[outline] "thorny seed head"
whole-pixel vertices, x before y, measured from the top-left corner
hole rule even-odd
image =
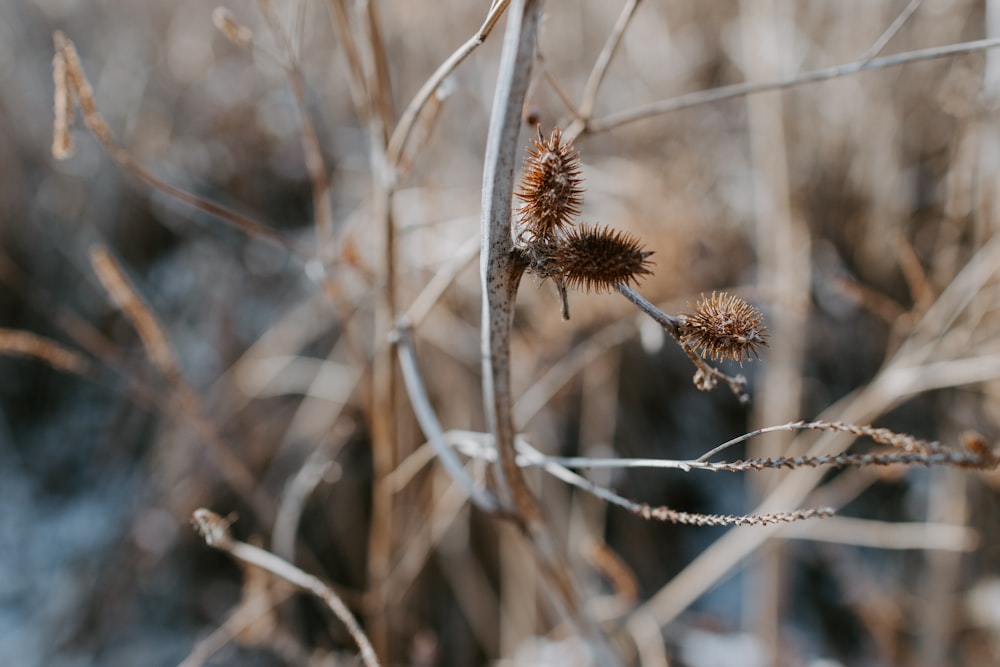
[[[574,228],[561,235],[557,243],[546,245],[546,265],[550,271],[556,271],[567,286],[586,291],[600,292],[613,290],[618,283],[627,285],[636,284],[641,276],[651,273],[649,258],[652,252],[644,250],[640,242],[630,234],[605,227],[583,225],[579,228]]]
[[[763,315],[753,306],[735,296],[714,292],[707,298],[703,295],[694,307],[692,313],[683,313],[680,333],[682,341],[702,355],[718,361],[727,360],[742,362],[759,356],[760,347],[766,346],[766,328],[763,323]]]
[[[515,195],[523,202],[518,212],[518,220],[524,230],[537,239],[547,239],[558,229],[572,223],[572,219],[580,214],[583,190],[579,154],[573,148],[571,142],[561,144],[561,131],[557,128],[552,131],[549,139],[545,140],[538,125],[538,138],[531,140],[534,146],[527,149],[522,176],[522,185]]]

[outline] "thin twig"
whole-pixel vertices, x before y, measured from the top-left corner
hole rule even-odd
[[[685,471],[693,470],[739,472],[786,468],[791,469],[823,467],[841,468],[845,467],[886,466],[899,464],[932,466],[937,465],[950,465],[960,467],[991,469],[997,461],[993,458],[974,453],[958,451],[942,451],[933,453],[914,452],[894,453],[877,453],[758,458],[728,462],[713,462],[697,460],[678,460],[646,458],[547,457],[544,462],[553,462],[565,467],[577,469],[628,468],[655,468],[678,469]]]
[[[313,451],[296,473],[285,486],[275,517],[271,538],[271,547],[277,555],[290,561],[294,561],[296,536],[303,510],[310,495],[327,474],[330,468],[337,465],[330,459],[323,447]]]
[[[92,267],[112,300],[129,321],[137,333],[149,359],[171,385],[176,386],[181,382],[182,374],[175,354],[168,342],[167,336],[160,322],[132,284],[119,264],[103,246],[95,244],[90,249]]]
[[[159,320],[114,258],[103,246],[96,244],[90,248],[92,267],[115,304],[136,330],[147,356],[168,383],[177,400],[174,406],[161,402],[157,392],[139,383],[126,371],[123,376],[132,379],[135,390],[143,392],[143,398],[164,409],[165,413],[183,421],[209,444],[209,449],[225,479],[262,519],[270,518],[272,511],[270,503],[257,487],[255,478],[244,462],[221,437],[213,422],[205,417],[197,393],[184,377],[175,353]]]
[[[957,523],[905,522],[889,522],[837,516],[820,523],[800,524],[783,529],[778,535],[781,539],[800,539],[891,550],[913,549],[970,552],[976,549],[981,541],[976,530]]]
[[[270,3],[265,0],[259,0],[258,5],[276,42],[285,55],[283,68],[294,96],[300,117],[299,128],[306,169],[310,179],[316,240],[316,254],[322,266],[326,266],[333,256],[333,237],[334,219],[328,170],[323,154],[315,120],[306,96],[306,83],[297,54],[283,25],[271,9]]]
[[[435,274],[413,301],[403,316],[404,320],[414,327],[418,326],[426,317],[448,288],[476,256],[479,251],[480,243],[479,239],[473,236],[464,243],[440,266]]]
[[[685,353],[697,369],[694,379],[695,384],[701,391],[708,391],[714,388],[719,380],[724,381],[733,394],[744,404],[749,402],[749,396],[746,392],[746,379],[741,375],[730,376],[710,365],[701,358],[695,350],[682,339],[681,332],[681,327],[685,320],[666,314],[627,285],[619,283],[615,286],[621,294],[665,329]]]
[[[90,362],[80,354],[50,339],[25,331],[0,328],[0,354],[21,356],[34,358],[45,362],[54,369],[89,377],[92,371]]]
[[[441,84],[469,54],[484,42],[503,13],[508,7],[510,0],[494,0],[482,25],[476,33],[445,60],[425,82],[403,112],[389,140],[387,150],[387,164],[390,169],[396,168],[422,109]]]
[[[337,41],[341,48],[347,61],[348,79],[352,99],[359,118],[366,122],[373,111],[369,103],[371,99],[368,92],[359,50],[355,37],[356,31],[350,19],[346,0],[329,0],[329,6]]]
[[[462,464],[445,440],[443,430],[426,393],[425,386],[414,353],[411,327],[405,322],[401,322],[397,330],[396,347],[403,378],[415,415],[422,430],[448,474],[463,490],[474,504],[486,513],[498,512],[501,508],[500,500],[491,492],[478,486],[467,474]]]
[[[614,55],[620,45],[625,32],[641,0],[628,0],[622,10],[597,59],[585,85],[581,100],[576,112],[576,117],[564,133],[565,140],[569,142],[576,138],[586,127],[593,113],[600,87],[606,75],[611,62]]]
[[[838,65],[771,81],[734,84],[704,91],[695,92],[613,113],[590,122],[584,130],[588,133],[602,132],[635,121],[692,107],[758,93],[824,81],[863,72],[899,66],[906,64],[1000,47],[1000,38],[993,38],[924,49]]]
[[[553,91],[565,107],[575,117],[579,115],[575,104],[552,73],[548,67],[544,55],[539,51],[536,55],[536,62],[537,66]]]
[[[558,479],[645,519],[653,519],[666,522],[693,525],[728,526],[763,526],[831,516],[835,510],[827,507],[811,508],[789,511],[777,511],[740,515],[726,515],[683,512],[665,506],[653,507],[646,503],[630,500],[570,470],[562,464],[563,459],[545,456],[519,436],[516,443],[518,453],[517,464],[524,467],[539,467]],[[450,440],[465,454],[474,457],[495,460],[497,451],[485,444],[490,439],[486,434],[457,431],[447,433]]]
[[[861,61],[869,61],[879,54],[899,31],[916,11],[923,0],[911,0],[895,19],[862,57]]]
[[[344,625],[360,649],[361,658],[366,667],[378,667],[379,663],[369,640],[353,615],[338,595],[326,584],[316,577],[307,573],[269,552],[249,544],[235,540],[231,537],[228,520],[204,508],[200,508],[193,513],[192,523],[208,545],[225,552],[237,559],[254,566],[261,568],[301,589],[311,593],[324,602]]]
[[[214,217],[238,229],[249,236],[262,239],[285,249],[306,261],[311,255],[295,241],[279,231],[213,201],[193,194],[163,181],[133,159],[115,140],[109,128],[97,108],[92,89],[85,75],[73,42],[57,31],[54,35],[55,49],[63,54],[68,90],[76,100],[83,112],[83,122],[105,150],[120,167],[154,188],[177,200]]]

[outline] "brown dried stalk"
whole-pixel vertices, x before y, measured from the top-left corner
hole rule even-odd
[[[91,364],[86,358],[56,342],[49,339],[26,331],[6,329],[0,329],[0,354],[21,356],[34,358],[44,362],[57,370],[85,376],[92,372]]]
[[[231,537],[229,521],[209,510],[202,508],[195,511],[192,516],[193,525],[209,546],[223,551],[248,564],[261,568],[303,590],[311,593],[324,602],[337,618],[341,620],[360,649],[360,656],[366,667],[378,667],[379,663],[371,644],[358,622],[339,596],[326,584],[316,577],[307,573],[269,552],[249,544],[235,540]]]
[[[140,296],[118,263],[103,246],[95,244],[90,249],[92,267],[111,298],[135,329],[149,358],[171,385],[177,386],[181,380],[180,367],[161,324],[150,308]]]
[[[273,512],[270,501],[257,490],[255,478],[244,462],[221,437],[213,422],[205,417],[197,394],[184,378],[172,346],[158,318],[141,296],[118,263],[104,247],[96,244],[91,249],[92,267],[112,300],[136,330],[147,356],[167,381],[178,400],[178,405],[170,406],[163,403],[155,391],[138,383],[126,372],[141,397],[187,424],[209,445],[209,449],[225,479],[263,520],[269,518]],[[120,370],[125,364],[115,364]]]
[[[282,233],[259,222],[208,199],[200,197],[163,181],[132,159],[128,153],[118,145],[97,107],[93,92],[84,72],[74,45],[61,31],[56,31],[53,37],[57,55],[54,59],[54,78],[65,83],[56,85],[56,97],[65,94],[67,100],[75,99],[83,113],[83,123],[118,165],[150,186],[192,207],[202,211],[232,226],[250,236],[264,240],[281,247],[306,260],[311,255],[293,240]],[[53,151],[54,158],[63,159],[70,156],[66,139],[72,119],[72,113],[57,113]],[[65,76],[60,75],[59,70],[65,67]]]
[[[271,9],[269,1],[259,0],[258,7],[266,22],[275,41],[283,54],[282,65],[295,99],[299,115],[299,131],[306,169],[310,180],[316,241],[316,255],[322,267],[326,268],[334,256],[333,238],[334,234],[334,219],[328,171],[321,147],[316,121],[306,98],[306,82],[297,54],[293,48],[288,34],[278,18]],[[243,32],[237,32],[238,38]]]
[[[53,57],[54,103],[54,126],[52,152],[53,156],[59,160],[67,159],[73,152],[73,144],[71,130],[74,118],[74,112],[70,88],[68,80],[65,53],[61,50],[57,49]]]
[[[593,540],[585,548],[584,555],[593,567],[595,567],[612,586],[616,598],[626,605],[632,605],[638,600],[640,591],[638,579],[635,573],[623,559],[606,542]]]
[[[238,46],[243,47],[249,46],[252,42],[253,38],[253,34],[251,30],[245,26],[237,22],[232,12],[227,7],[219,6],[212,11],[212,20],[213,24],[229,41]]]
[[[510,0],[494,0],[489,9],[487,16],[479,30],[440,65],[436,71],[428,78],[401,115],[387,146],[387,165],[393,169],[397,168],[420,113],[430,98],[438,89],[442,83],[467,56],[485,41],[502,14],[508,7]]]

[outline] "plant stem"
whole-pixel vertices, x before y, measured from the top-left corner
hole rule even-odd
[[[511,229],[511,203],[522,109],[530,80],[542,2],[538,0],[513,0],[509,11],[485,154],[481,220],[481,272],[483,295],[482,338],[484,406],[489,430],[493,434],[499,463],[495,469],[502,496],[513,507],[514,519],[529,539],[546,583],[556,588],[552,600],[583,636],[588,638],[597,665],[621,664],[597,627],[584,613],[567,566],[555,548],[539,507],[516,461],[511,388],[510,343],[517,289],[525,267],[514,251]]]

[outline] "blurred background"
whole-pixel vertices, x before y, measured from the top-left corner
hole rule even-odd
[[[111,132],[132,158],[162,180],[241,211],[310,248],[316,245],[311,187],[302,147],[299,105],[283,69],[269,55],[283,50],[254,1],[226,3],[256,47],[234,45],[212,25],[213,4],[199,1],[17,0],[0,5],[0,328],[44,335],[94,360],[94,373],[78,378],[30,358],[0,356],[0,660],[22,666],[358,665],[352,640],[321,605],[207,547],[187,523],[198,506],[233,516],[235,536],[272,549],[332,584],[363,619],[372,495],[370,368],[381,267],[368,132],[354,108],[346,57],[330,15],[337,1],[272,3],[298,57],[328,174],[334,223],[333,300],[294,253],[243,234],[157,191],[117,165],[78,121],[72,158],[52,159],[52,31],[73,39]],[[957,447],[963,432],[976,429],[992,444],[998,431],[997,267],[1000,53],[977,51],[656,115],[578,137],[586,189],[583,220],[629,230],[654,252],[655,270],[638,291],[674,314],[717,288],[740,294],[764,310],[772,337],[761,361],[730,369],[750,378],[752,402],[746,407],[723,388],[701,393],[685,354],[618,295],[569,294],[571,321],[562,321],[556,289],[526,276],[519,297],[513,356],[518,419],[534,447],[559,455],[693,458],[754,427],[820,417],[881,425]],[[678,526],[646,521],[531,472],[553,531],[629,665],[986,665],[1000,662],[1000,476],[972,471],[922,468],[832,471],[804,486],[782,475],[635,470],[590,476],[629,498],[691,512],[745,514],[776,487],[794,507],[832,504],[843,520],[795,525],[786,532]],[[532,556],[510,528],[472,509],[422,447],[423,439],[402,393],[397,402],[397,455],[386,616],[393,665],[578,665],[544,597]],[[687,93],[985,37],[998,9],[992,0],[699,2],[640,2],[596,98],[593,119]],[[504,22],[448,79],[417,125],[391,202],[397,234],[397,304],[405,311],[443,266],[456,278],[417,327],[416,351],[434,405],[446,429],[483,430],[479,348],[478,214],[486,132]],[[547,2],[527,114],[545,129],[570,123],[595,62],[625,2]],[[487,2],[390,0],[377,4],[396,119],[434,69],[481,26]],[[91,246],[102,243],[121,264],[168,334],[190,395],[165,382],[90,266]],[[784,436],[729,451],[726,458],[805,451],[815,438]]]

